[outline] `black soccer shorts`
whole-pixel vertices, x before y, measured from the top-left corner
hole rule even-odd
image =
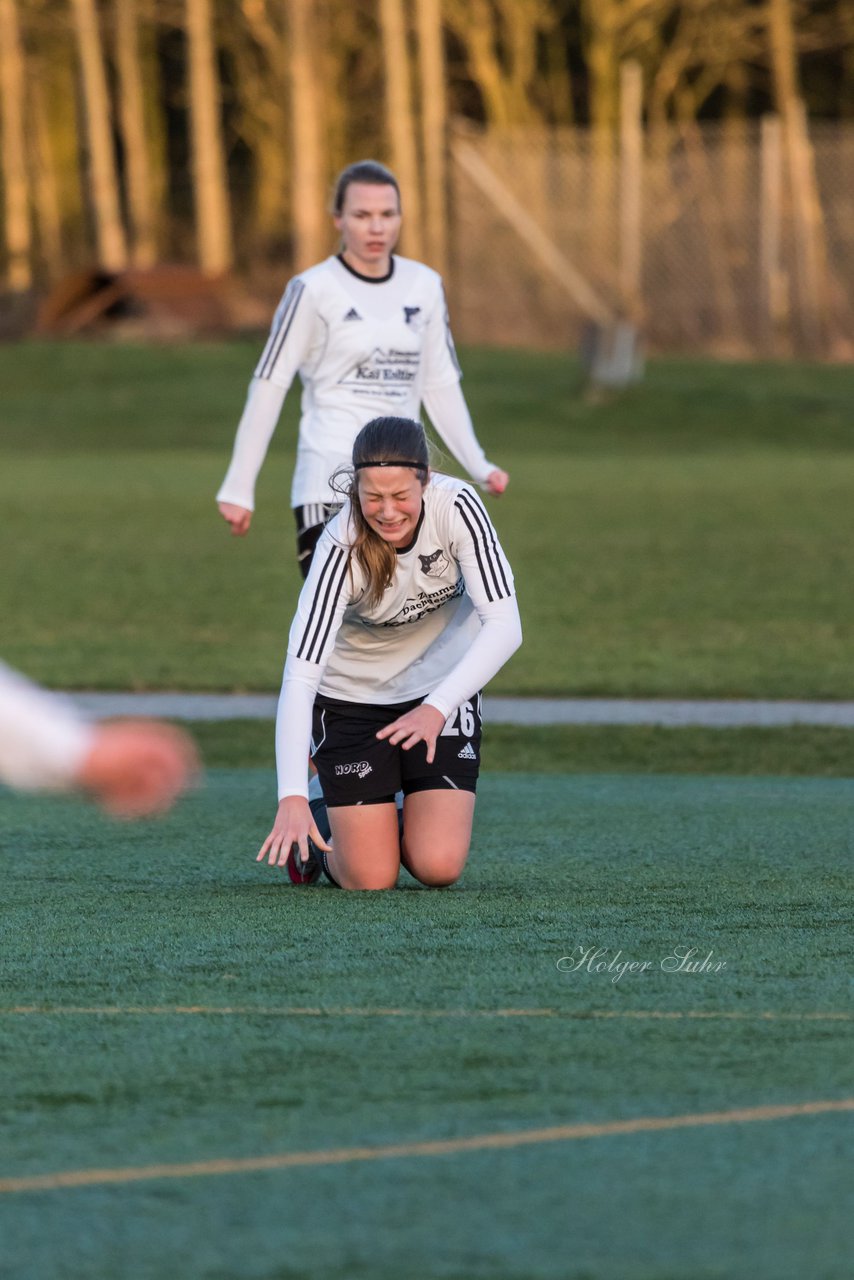
[[[405,795],[427,790],[461,790],[475,793],[479,769],[482,723],[480,693],[454,710],[438,739],[433,763],[426,763],[426,743],[420,742],[408,750],[376,738],[376,732],[421,703],[423,699],[385,706],[351,703],[318,695],[314,705],[311,755],[317,770],[328,807],[392,802],[396,793],[402,790]]]

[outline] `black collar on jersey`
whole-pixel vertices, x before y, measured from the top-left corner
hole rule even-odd
[[[412,539],[405,547],[395,548],[397,555],[405,554],[412,550],[418,539],[425,517],[425,507],[422,499],[421,512]]]
[[[390,259],[390,265],[388,273],[382,277],[371,277],[363,274],[356,270],[346,262],[341,252],[335,257],[348,272],[361,281],[371,284],[379,284],[384,283],[391,279],[394,273],[395,265],[394,255]]]

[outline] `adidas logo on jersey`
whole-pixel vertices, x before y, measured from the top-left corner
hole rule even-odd
[[[477,756],[470,742],[467,742],[464,746],[458,753],[458,758],[460,759],[476,761],[477,760]]]
[[[362,318],[358,312],[353,306],[350,309],[343,318],[346,321],[357,320],[361,320]]]

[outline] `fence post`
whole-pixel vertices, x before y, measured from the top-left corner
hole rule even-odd
[[[788,281],[782,266],[783,158],[781,121],[778,115],[769,114],[762,117],[760,131],[759,279],[759,333],[762,350],[769,355],[780,354],[781,339],[789,326]]]
[[[626,316],[637,323],[640,319],[642,308],[642,185],[643,181],[642,72],[640,64],[635,61],[626,61],[621,64],[620,75],[621,99],[620,132],[620,290]]]
[[[798,267],[800,316],[805,340],[809,353],[815,355],[824,354],[828,337],[827,312],[827,277],[823,217],[817,185],[805,106],[799,98],[786,118],[786,136],[793,207],[796,256]]]

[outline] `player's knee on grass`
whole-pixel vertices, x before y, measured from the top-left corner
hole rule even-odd
[[[411,853],[405,842],[402,854],[402,862],[411,875],[421,883],[430,887],[448,887],[458,880],[464,868],[468,853],[468,846],[462,854],[457,851],[433,850],[425,854]]]
[[[354,891],[385,891],[395,888],[397,881],[397,874],[391,875],[384,875],[380,872],[373,872],[369,870],[359,870],[358,872],[349,874],[346,883],[339,881],[339,885],[342,889]]]
[[[469,855],[475,799],[474,791],[425,789],[408,794],[405,799],[402,856],[403,864],[414,878],[431,887],[445,887],[456,882],[462,873]]]
[[[344,890],[359,891],[382,891],[394,888],[397,882],[399,870],[399,862],[397,857],[382,857],[375,859],[358,856],[358,852],[351,852],[351,856],[347,857],[347,850],[333,844],[333,852],[328,856],[328,865],[336,884]]]
[[[454,833],[447,831],[439,837],[434,829],[419,831],[417,823],[413,822],[409,831],[404,827],[404,834],[401,850],[401,861],[408,872],[420,882],[431,887],[446,887],[456,882],[460,877],[467,861],[470,846],[471,830],[469,825]]]

